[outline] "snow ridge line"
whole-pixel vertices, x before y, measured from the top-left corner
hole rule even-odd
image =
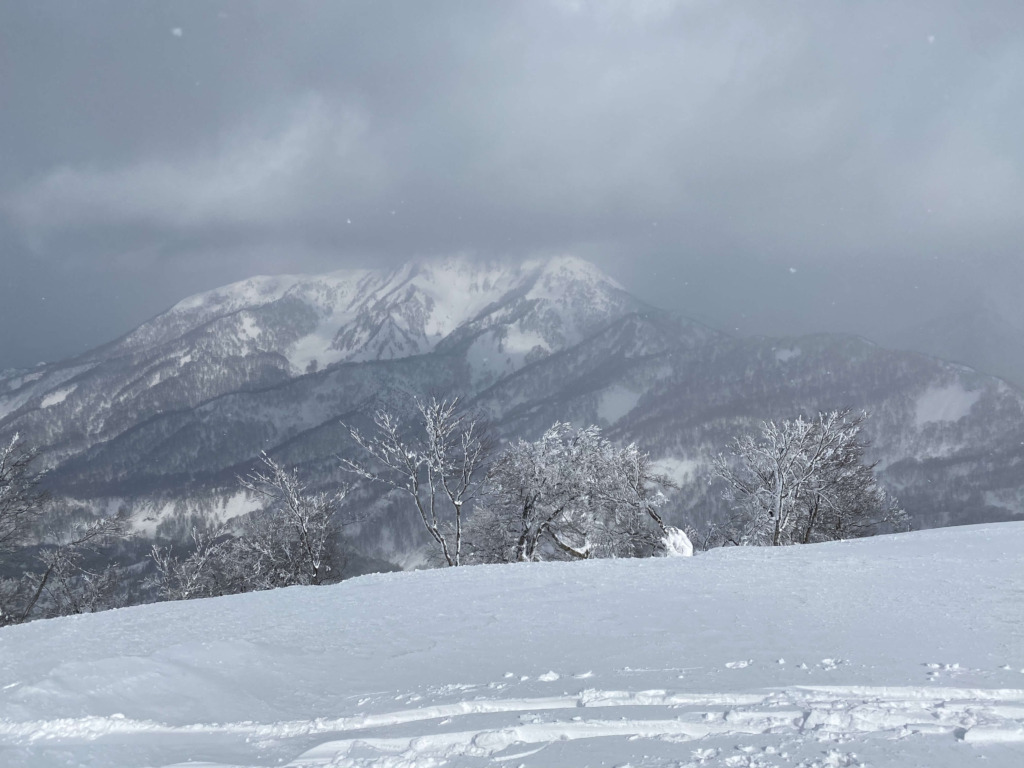
[[[679,695],[688,704],[715,704],[726,707],[723,712],[687,711],[671,719],[586,720],[579,716],[566,720],[528,722],[485,730],[423,733],[405,736],[367,736],[327,742],[305,752],[289,765],[295,768],[319,766],[442,765],[452,758],[488,758],[497,761],[519,757],[522,749],[564,741],[623,737],[688,742],[709,737],[791,733],[825,742],[846,740],[855,735],[876,735],[898,739],[915,734],[953,737],[971,743],[1024,743],[1024,691],[1016,689],[999,690],[913,687],[810,686],[781,689],[763,696],[722,694],[716,701],[707,696]],[[671,703],[676,697],[655,691],[627,694],[592,691],[602,706],[667,706],[675,709],[685,704]],[[766,708],[748,709],[749,703],[768,704]],[[730,699],[747,699],[742,704],[730,706]],[[520,751],[515,755],[501,754],[513,747]]]
[[[990,689],[922,686],[824,686],[802,685],[779,690],[825,694],[834,697],[908,701],[931,700],[953,701],[962,700],[998,701],[1024,701],[1024,689]]]
[[[143,732],[169,734],[182,733],[227,733],[244,734],[262,738],[283,738],[309,734],[361,730],[457,716],[617,706],[692,706],[751,705],[764,702],[768,694],[710,694],[668,693],[662,689],[634,692],[588,689],[575,696],[467,700],[412,709],[339,718],[321,718],[264,724],[247,721],[214,725],[196,724],[173,726],[149,720],[135,720],[120,715],[17,722],[0,719],[0,744],[10,739],[29,742],[45,739],[50,740],[64,733],[76,739],[94,739],[107,735]]]
[[[697,723],[680,720],[599,720],[527,724],[492,730],[449,732],[408,737],[360,738],[327,742],[308,751],[292,763],[296,766],[347,765],[339,762],[355,747],[374,750],[382,755],[398,755],[421,760],[425,757],[446,759],[452,757],[491,757],[513,746],[521,747],[563,741],[614,737],[669,738],[686,741],[717,735],[754,735],[793,724],[803,719],[800,712],[778,712],[749,723]]]

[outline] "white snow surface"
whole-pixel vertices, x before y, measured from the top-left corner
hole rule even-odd
[[[240,318],[241,320],[240,335],[242,339],[249,341],[257,339],[261,332],[260,328],[252,316],[247,313],[242,313]]]
[[[1024,523],[1003,523],[782,549],[725,549],[686,558],[479,567],[367,576],[336,585],[146,606],[0,629],[0,764],[8,768],[76,766],[327,766],[381,768],[448,766],[723,766],[812,768],[830,766],[1021,766],[1024,746]]]
[[[74,392],[78,385],[72,385],[69,387],[63,388],[49,393],[43,397],[40,403],[40,408],[45,409],[64,402],[68,396]]]
[[[792,348],[778,349],[775,353],[776,359],[781,362],[786,362],[801,355],[803,351],[798,347],[794,347]]]
[[[970,391],[958,383],[943,387],[932,387],[926,390],[917,400],[915,412],[915,420],[917,428],[929,423],[942,422],[954,422],[968,415],[974,405],[980,398],[982,394],[982,389]]]
[[[132,531],[150,537],[155,535],[159,524],[174,514],[199,510],[181,510],[181,501],[157,499],[152,501],[142,501],[136,505],[132,519]],[[211,499],[201,499],[205,503],[202,512],[210,519],[219,523],[223,523],[261,508],[261,501],[243,490],[226,497],[216,496]],[[102,501],[77,502],[82,505],[91,507],[95,515],[108,515],[116,513],[119,505],[125,501],[122,499],[115,498]]]
[[[258,306],[278,300],[300,280],[303,276],[289,275],[278,276],[257,276],[209,291],[197,294],[178,302],[169,312],[180,313],[195,309],[215,307],[225,313],[247,307]]]

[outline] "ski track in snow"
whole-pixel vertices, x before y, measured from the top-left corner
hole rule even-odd
[[[587,740],[601,752],[600,742],[645,739],[670,744],[693,743],[694,762],[648,763],[662,765],[775,765],[784,763],[745,759],[755,747],[742,744],[745,738],[767,735],[779,740],[834,744],[865,736],[896,740],[921,735],[974,744],[993,743],[1024,745],[1024,689],[842,686],[799,686],[751,693],[693,693],[658,690],[633,691],[586,689],[575,695],[526,698],[469,699],[415,708],[345,717],[265,723],[248,722],[171,726],[117,716],[20,722],[0,721],[0,748],[44,742],[51,746],[148,735],[191,737],[199,735],[228,737],[262,745],[327,734],[340,736],[303,751],[287,766],[385,767],[496,764],[536,756],[551,744]],[[703,740],[730,738],[735,754],[714,763],[718,749],[698,749]],[[849,753],[833,752],[833,760],[819,765],[859,765]],[[785,762],[787,753],[767,746],[767,754]],[[416,726],[403,735],[391,735],[398,728]],[[483,720],[479,727],[467,728],[472,719]],[[175,766],[223,765],[189,762]],[[390,698],[419,698],[410,694]]]

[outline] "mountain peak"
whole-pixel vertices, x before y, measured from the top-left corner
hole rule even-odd
[[[536,309],[556,301],[570,325],[591,327],[593,322],[576,322],[586,315],[591,321],[607,313],[612,320],[627,301],[623,288],[586,260],[568,254],[518,263],[485,261],[457,254],[446,258],[416,261],[392,270],[344,269],[318,275],[256,276],[189,297],[125,337],[111,350],[111,354],[140,353],[167,344],[174,344],[206,327],[215,327],[231,354],[278,353],[288,360],[291,376],[337,362],[395,358],[430,352],[438,343],[492,308],[508,305],[512,296],[527,297]],[[539,346],[551,349],[559,340],[552,337]],[[546,324],[551,327],[555,313],[548,310]],[[559,337],[567,336],[562,329],[553,329]]]
[[[527,262],[528,265],[535,265],[545,277],[564,280],[584,282],[592,284],[599,283],[606,284],[618,290],[624,290],[620,284],[605,273],[593,263],[571,254],[562,254],[545,259]]]

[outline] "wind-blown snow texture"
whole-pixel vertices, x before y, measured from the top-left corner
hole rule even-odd
[[[8,768],[168,766],[185,764],[323,766],[721,766],[989,766],[1020,767],[1024,747],[1024,523],[1004,523],[781,549],[725,549],[691,558],[492,566],[368,576],[335,585],[139,607],[0,629],[0,763]]]
[[[286,464],[297,464],[315,486],[341,482],[336,456],[354,450],[341,421],[363,426],[374,407],[407,405],[409,394],[458,394],[493,420],[498,436],[536,438],[556,420],[601,425],[614,440],[636,440],[666,467],[686,467],[686,484],[668,512],[672,523],[723,513],[719,492],[707,486],[709,460],[736,434],[756,428],[760,420],[846,407],[871,410],[868,432],[884,483],[897,494],[920,526],[1013,519],[1024,514],[1024,399],[1020,391],[995,378],[923,355],[882,349],[862,339],[825,335],[791,339],[736,339],[645,305],[585,261],[566,257],[511,266],[454,259],[385,271],[345,271],[327,275],[254,278],[184,300],[125,337],[72,361],[0,376],[0,439],[15,431],[43,450],[52,489],[97,513],[123,505],[133,512],[139,530],[172,535],[186,529],[191,515],[219,518],[236,508],[237,483],[262,448]],[[416,519],[395,509],[361,528],[359,547],[377,556],[415,563],[425,543]]]

